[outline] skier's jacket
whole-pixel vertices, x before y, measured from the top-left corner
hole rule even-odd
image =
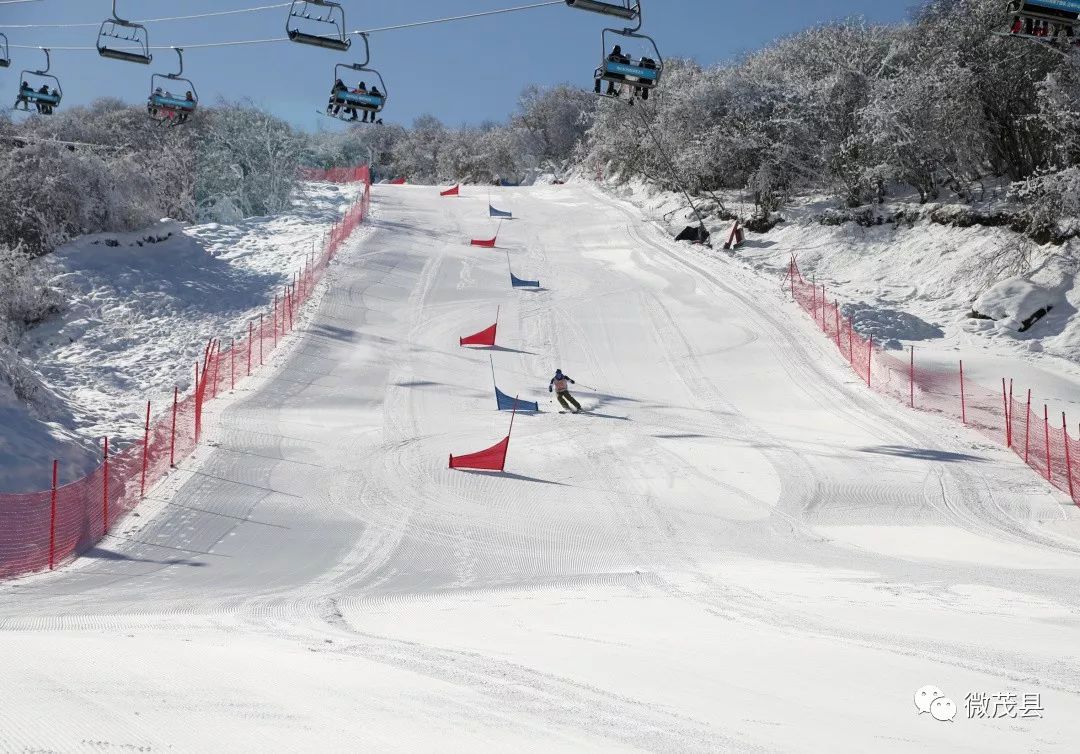
[[[576,384],[570,377],[559,372],[551,381],[549,384],[549,391],[553,385],[556,392],[568,392],[568,383],[572,384]]]

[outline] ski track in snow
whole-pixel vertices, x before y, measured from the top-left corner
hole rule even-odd
[[[211,409],[207,443],[99,548],[58,572],[0,585],[0,750],[378,750],[956,752],[1073,751],[1080,729],[1080,680],[1074,638],[1080,625],[1080,515],[1008,452],[945,420],[912,412],[864,389],[827,342],[773,284],[722,256],[670,242],[631,207],[583,185],[491,190],[499,207],[514,211],[494,250],[470,248],[466,239],[486,233],[487,194],[447,201],[429,187],[375,187],[373,221],[339,256],[295,334],[260,375]],[[446,455],[487,447],[505,435],[510,416],[495,410],[489,355],[503,391],[541,401],[541,414],[517,416],[506,474],[449,471]],[[1044,720],[967,720],[962,706],[967,692],[1042,694]],[[952,725],[915,714],[913,692],[928,683],[941,687],[961,711]],[[543,395],[556,365],[578,379],[576,394],[589,413],[563,416]],[[456,338],[488,324],[501,305],[498,349],[460,349]],[[541,290],[510,290],[506,249],[518,274],[541,279]]]

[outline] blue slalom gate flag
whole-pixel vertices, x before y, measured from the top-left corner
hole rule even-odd
[[[489,217],[493,218],[497,218],[512,219],[513,215],[511,211],[505,211],[494,208],[493,206],[489,204]]]
[[[516,410],[519,412],[539,412],[539,407],[538,402],[528,402],[508,395],[499,390],[496,385],[495,389],[498,407],[499,411],[510,410],[514,410],[516,402]]]
[[[512,287],[516,288],[519,287],[529,287],[540,288],[540,281],[531,281],[518,278],[511,272],[510,275],[511,277]]]

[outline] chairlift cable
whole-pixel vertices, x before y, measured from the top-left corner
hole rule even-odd
[[[376,28],[365,30],[358,30],[350,33],[351,35],[372,34],[380,32],[412,28],[496,15],[516,12],[554,5],[563,5],[565,0],[548,0],[550,1],[501,9],[492,10],[457,16]]]
[[[406,29],[510,13],[563,4],[565,0],[550,0],[544,2],[457,16],[408,23],[360,31],[349,32],[349,36],[357,36],[401,29]],[[290,41],[286,36],[272,38],[204,43],[173,44],[165,46],[150,46],[150,50],[166,50],[180,47],[186,50],[277,43]],[[97,47],[71,46],[51,46],[50,49],[64,51],[97,51]],[[13,49],[39,49],[42,45],[9,45]]]
[[[136,20],[136,23],[144,24],[191,20],[272,10],[288,7],[290,3],[277,3],[275,4],[230,10],[209,12],[183,16],[142,19]],[[41,28],[91,28],[99,26],[99,22],[87,22],[85,23],[50,24],[0,24],[0,28],[18,29]],[[2,0],[0,0],[0,4],[4,4]]]
[[[636,111],[639,119],[647,132],[652,139],[667,166],[673,180],[685,197],[691,209],[697,218],[702,229],[705,230],[705,220],[695,204],[688,190],[680,179],[678,172],[672,159],[655,133],[646,119],[644,114],[640,109]]]

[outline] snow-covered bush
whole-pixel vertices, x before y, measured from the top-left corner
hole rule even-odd
[[[1010,194],[1021,206],[1022,229],[1041,242],[1053,242],[1080,235],[1080,167],[1074,166],[1061,171],[1037,175],[1012,185]]]
[[[209,221],[234,222],[243,217],[271,214],[289,207],[289,198],[296,184],[302,149],[302,140],[286,122],[253,107],[230,104],[217,106],[205,113],[198,127],[194,197],[198,218]]]
[[[0,342],[12,346],[16,345],[21,334],[29,327],[43,321],[59,311],[64,303],[61,294],[50,282],[51,275],[47,260],[35,259],[22,247],[10,247],[0,243]]]
[[[854,22],[829,24],[797,34],[733,64],[704,68],[688,61],[667,60],[663,82],[647,101],[628,108],[602,103],[590,129],[581,162],[605,165],[608,177],[646,179],[670,189],[680,184],[693,192],[747,190],[764,213],[780,207],[794,190],[832,192],[849,207],[883,199],[888,192],[915,190],[924,202],[947,197],[972,202],[971,188],[990,177],[1022,182],[1080,165],[1080,68],[1066,55],[1042,45],[1001,38],[1009,20],[1002,0],[929,0],[910,23],[886,27]],[[1067,216],[1066,197],[1067,176],[1041,179],[1030,190],[1050,197],[1042,207],[1030,206],[1033,228],[1044,228]]]
[[[105,99],[88,108],[72,108],[48,118],[34,118],[20,124],[0,123],[0,136],[4,149],[0,150],[0,244],[19,246],[33,255],[49,251],[70,238],[84,233],[131,230],[150,224],[167,215],[182,219],[191,218],[192,174],[189,155],[192,151],[191,134],[147,127],[145,112]]]

